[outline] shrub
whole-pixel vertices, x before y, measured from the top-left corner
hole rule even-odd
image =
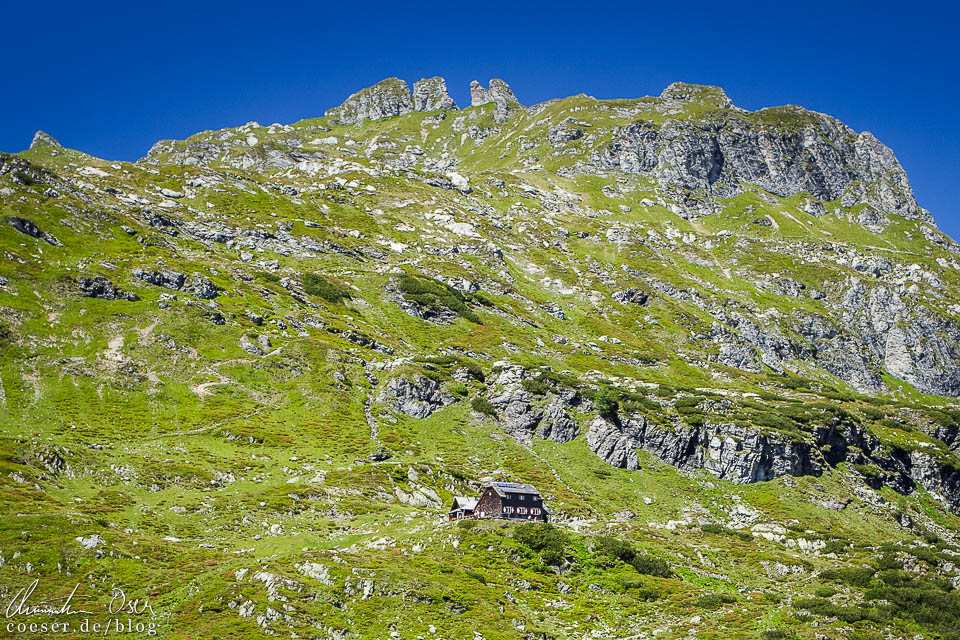
[[[279,282],[280,276],[274,273],[265,271],[256,271],[255,276],[260,279],[268,282],[275,283]]]
[[[15,179],[25,186],[30,186],[36,184],[36,182],[31,176],[24,172],[19,170],[14,170],[13,175]]]
[[[709,609],[715,609],[727,604],[735,603],[737,599],[735,595],[723,593],[715,593],[702,596],[695,603],[698,608]]]
[[[616,418],[619,407],[619,391],[615,388],[609,385],[602,385],[598,390],[593,393],[592,400],[599,414],[604,417],[612,420]]]
[[[469,393],[469,389],[462,383],[457,382],[450,386],[449,391],[454,394],[462,397],[466,397]]]
[[[869,585],[875,572],[874,568],[848,568],[834,569],[825,571],[820,575],[825,579],[840,582],[853,586],[858,586],[863,587]]]
[[[674,405],[678,412],[682,413],[691,409],[695,409],[703,400],[703,398],[695,396],[681,397],[675,401]]]
[[[642,574],[663,577],[671,577],[673,573],[668,562],[662,558],[655,556],[644,554],[637,554],[629,563],[637,572]]]
[[[538,553],[543,564],[557,566],[563,563],[565,556],[565,547],[569,539],[568,535],[562,530],[548,523],[530,523],[519,525],[514,532],[514,537],[517,541]]]
[[[552,390],[552,387],[545,381],[538,378],[534,379],[530,378],[525,378],[521,383],[522,387],[530,393],[536,395],[543,395]]]
[[[486,579],[484,575],[476,571],[472,570],[466,570],[466,575],[470,577],[483,584],[486,584]]]
[[[635,593],[637,598],[640,600],[649,601],[654,601],[660,598],[660,593],[656,589],[650,588],[638,588]]]
[[[477,412],[491,416],[496,417],[496,411],[494,406],[487,398],[478,395],[473,398],[471,402],[471,407]]]
[[[467,320],[476,324],[482,324],[481,319],[466,305],[466,299],[462,293],[444,283],[421,276],[413,276],[406,274],[399,277],[399,288],[406,299],[431,308],[446,308],[456,313]]]
[[[601,536],[596,538],[594,551],[598,555],[618,560],[633,567],[640,574],[664,577],[671,577],[673,573],[669,565],[664,559],[643,553],[639,553],[629,542],[610,536]]]
[[[351,295],[347,291],[336,285],[330,282],[318,274],[314,273],[305,273],[302,277],[302,281],[304,290],[307,294],[317,296],[331,303],[337,303],[345,299],[350,299]]]
[[[827,541],[826,541],[823,553],[827,554],[832,553],[840,555],[845,552],[849,542],[839,539],[832,539]]]

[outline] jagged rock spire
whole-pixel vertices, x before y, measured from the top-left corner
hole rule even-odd
[[[35,134],[29,148],[33,149],[45,146],[60,149],[64,148],[59,142],[51,136],[39,129]]]
[[[447,86],[444,78],[437,76],[430,78],[424,78],[414,84],[413,91],[413,108],[417,111],[431,111],[443,109],[450,110],[457,110],[458,106],[448,93]]]
[[[495,78],[489,81],[489,88],[484,88],[476,79],[470,83],[471,100],[472,106],[478,106],[490,103],[495,103],[494,117],[495,121],[501,123],[505,122],[510,111],[517,107],[522,107],[508,84],[501,79]]]
[[[478,106],[494,102],[502,101],[508,103],[515,103],[519,104],[519,101],[508,84],[501,79],[495,78],[489,81],[489,89],[484,88],[479,82],[475,80],[471,82],[470,86],[472,106]]]

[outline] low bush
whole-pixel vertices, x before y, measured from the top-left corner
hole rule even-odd
[[[302,277],[303,290],[309,295],[317,296],[331,303],[337,303],[343,300],[351,298],[351,294],[344,289],[330,282],[320,275],[315,273],[305,273]]]
[[[471,407],[476,411],[480,413],[495,417],[497,415],[496,410],[492,403],[487,398],[478,395],[473,398],[471,402]]]
[[[610,536],[599,536],[595,541],[594,551],[596,555],[620,561],[633,567],[640,574],[664,577],[671,577],[673,573],[668,562],[661,558],[637,551],[629,542]]]
[[[726,604],[734,604],[737,600],[735,595],[723,593],[714,593],[702,596],[697,600],[695,604],[698,608],[705,609],[716,609]]]
[[[562,530],[548,523],[528,523],[517,526],[514,532],[514,537],[517,541],[538,553],[542,563],[546,565],[557,566],[563,563],[565,556],[565,548],[569,540],[568,534]]]
[[[423,276],[414,276],[406,274],[399,277],[399,288],[406,299],[430,308],[447,308],[467,320],[476,324],[482,324],[481,319],[467,305],[467,298],[460,292],[446,284]]]

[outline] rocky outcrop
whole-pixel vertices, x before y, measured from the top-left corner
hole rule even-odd
[[[645,293],[644,293],[632,288],[622,290],[620,291],[614,292],[611,297],[616,301],[622,304],[634,304],[643,305],[647,304],[649,296]]]
[[[727,96],[722,88],[713,86],[674,82],[666,87],[659,96],[663,105],[669,108],[681,108],[688,103],[706,104],[714,107],[727,109],[734,108],[734,104]]]
[[[215,299],[219,294],[219,289],[209,278],[198,272],[194,272],[190,277],[185,279],[182,288],[183,291],[191,293],[201,299]]]
[[[437,76],[430,78],[424,78],[414,84],[412,98],[414,111],[427,112],[437,110],[458,110],[457,105],[449,95],[445,81],[442,77]]]
[[[508,84],[504,81],[500,79],[494,78],[489,81],[489,88],[485,88],[476,80],[472,81],[470,85],[471,99],[471,106],[478,106],[498,101],[511,102],[519,104],[519,101]]]
[[[132,276],[152,285],[178,291],[183,287],[186,277],[183,273],[167,269],[149,271],[139,268],[132,270]]]
[[[325,116],[337,120],[340,124],[347,125],[367,120],[374,120],[386,117],[402,115],[413,111],[413,105],[410,90],[406,82],[394,77],[384,80],[370,87],[361,90],[351,95],[340,106],[325,111]]]
[[[138,301],[139,298],[136,294],[119,289],[109,280],[101,276],[95,276],[91,277],[82,277],[78,279],[77,283],[82,295],[86,297],[108,300],[117,300]]]
[[[29,148],[32,150],[44,147],[56,149],[62,149],[63,147],[58,141],[48,134],[42,131],[38,130],[35,134],[32,140]]]
[[[520,365],[505,365],[491,386],[492,390],[488,398],[492,405],[496,408],[502,429],[516,439],[527,442],[534,435],[560,443],[572,441],[579,434],[579,427],[567,410],[576,403],[577,393],[571,390],[560,390],[556,393],[549,392],[539,398],[521,385],[528,372]]]
[[[18,231],[34,238],[41,239],[53,246],[62,246],[60,240],[50,233],[42,230],[32,220],[25,218],[12,216],[7,219],[9,225]]]
[[[599,416],[591,422],[586,437],[587,446],[603,460],[612,466],[630,470],[639,470],[639,461],[635,450],[641,447],[643,425],[629,422],[617,424]]]
[[[575,439],[579,433],[579,427],[575,420],[567,413],[571,401],[549,393],[542,409],[542,416],[536,430],[537,436],[560,443],[569,442]]]
[[[910,299],[906,289],[882,285],[867,286],[867,282],[851,276],[826,298],[838,312],[835,317],[798,309],[788,316],[753,316],[728,306],[712,308],[711,312],[718,321],[712,325],[709,337],[716,346],[710,360],[723,365],[757,373],[765,367],[779,373],[796,369],[800,362],[811,363],[843,380],[861,392],[875,392],[884,389],[883,373],[888,373],[926,393],[948,396],[960,396],[960,322]],[[854,262],[854,267],[882,272],[891,268],[889,264],[871,265],[873,261]],[[781,287],[774,292],[784,295],[789,292]],[[792,294],[799,295],[803,288],[795,287]]]
[[[779,107],[748,113],[734,109],[722,91],[708,88],[706,103],[713,102],[717,110],[694,120],[670,118],[660,126],[644,119],[620,128],[607,148],[594,154],[593,165],[602,170],[614,169],[635,174],[652,173],[663,187],[681,200],[701,200],[708,196],[731,197],[744,192],[744,183],[755,185],[783,198],[805,192],[822,201],[840,200],[844,206],[867,204],[879,212],[932,222],[929,212],[918,207],[906,175],[892,151],[867,132],[857,133],[834,118],[797,107]],[[691,99],[702,99],[703,89],[690,85],[671,85],[662,96],[675,103]]]
[[[618,414],[614,419],[598,416],[592,421],[586,436],[587,447],[610,465],[629,470],[640,469],[637,450],[644,450],[678,469],[690,472],[703,469],[717,477],[738,484],[756,483],[784,476],[820,476],[826,467],[848,463],[858,469],[871,470],[861,478],[875,489],[886,486],[906,495],[921,487],[955,511],[960,509],[960,470],[929,452],[921,450],[908,451],[888,446],[856,423],[838,416],[832,425],[817,426],[801,438],[793,438],[784,434],[723,422],[707,422],[699,427],[654,425],[643,416]]]
[[[377,395],[376,402],[385,404],[393,409],[415,418],[425,418],[437,410],[457,402],[457,398],[451,394],[442,391],[439,384],[435,381],[421,376],[416,376],[412,380],[404,377],[394,378],[386,382]]]
[[[484,88],[476,79],[470,83],[471,106],[479,106],[491,103],[495,104],[494,115],[495,122],[504,123],[512,110],[521,106],[512,90],[507,83],[500,79],[494,78],[489,81],[489,88]]]
[[[599,416],[591,424],[587,436],[587,444],[592,451],[611,465],[631,470],[640,468],[635,450],[642,448],[675,467],[687,471],[705,469],[719,478],[739,484],[758,482],[786,475],[819,475],[821,467],[814,462],[810,454],[810,445],[750,429],[727,424],[707,425],[701,428],[671,428],[650,424],[643,415],[631,416],[619,416],[615,422]]]

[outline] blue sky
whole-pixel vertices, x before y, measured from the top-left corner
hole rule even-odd
[[[444,75],[458,104],[468,103],[468,84],[471,79],[505,78],[525,105],[582,92],[601,98],[652,96],[674,80],[721,85],[736,104],[749,109],[794,103],[838,117],[857,130],[869,130],[894,149],[907,171],[921,205],[930,209],[943,230],[960,239],[960,135],[957,120],[960,91],[957,36],[960,10],[947,3],[824,2],[782,3],[659,2],[651,3],[435,2],[418,11],[409,3],[210,3],[29,3],[0,0],[0,38],[5,52],[0,81],[0,151],[24,150],[36,129],[44,129],[67,146],[109,159],[136,160],[156,141],[256,120],[262,123],[287,122],[319,115],[354,91],[393,74],[412,82],[423,76]]]

